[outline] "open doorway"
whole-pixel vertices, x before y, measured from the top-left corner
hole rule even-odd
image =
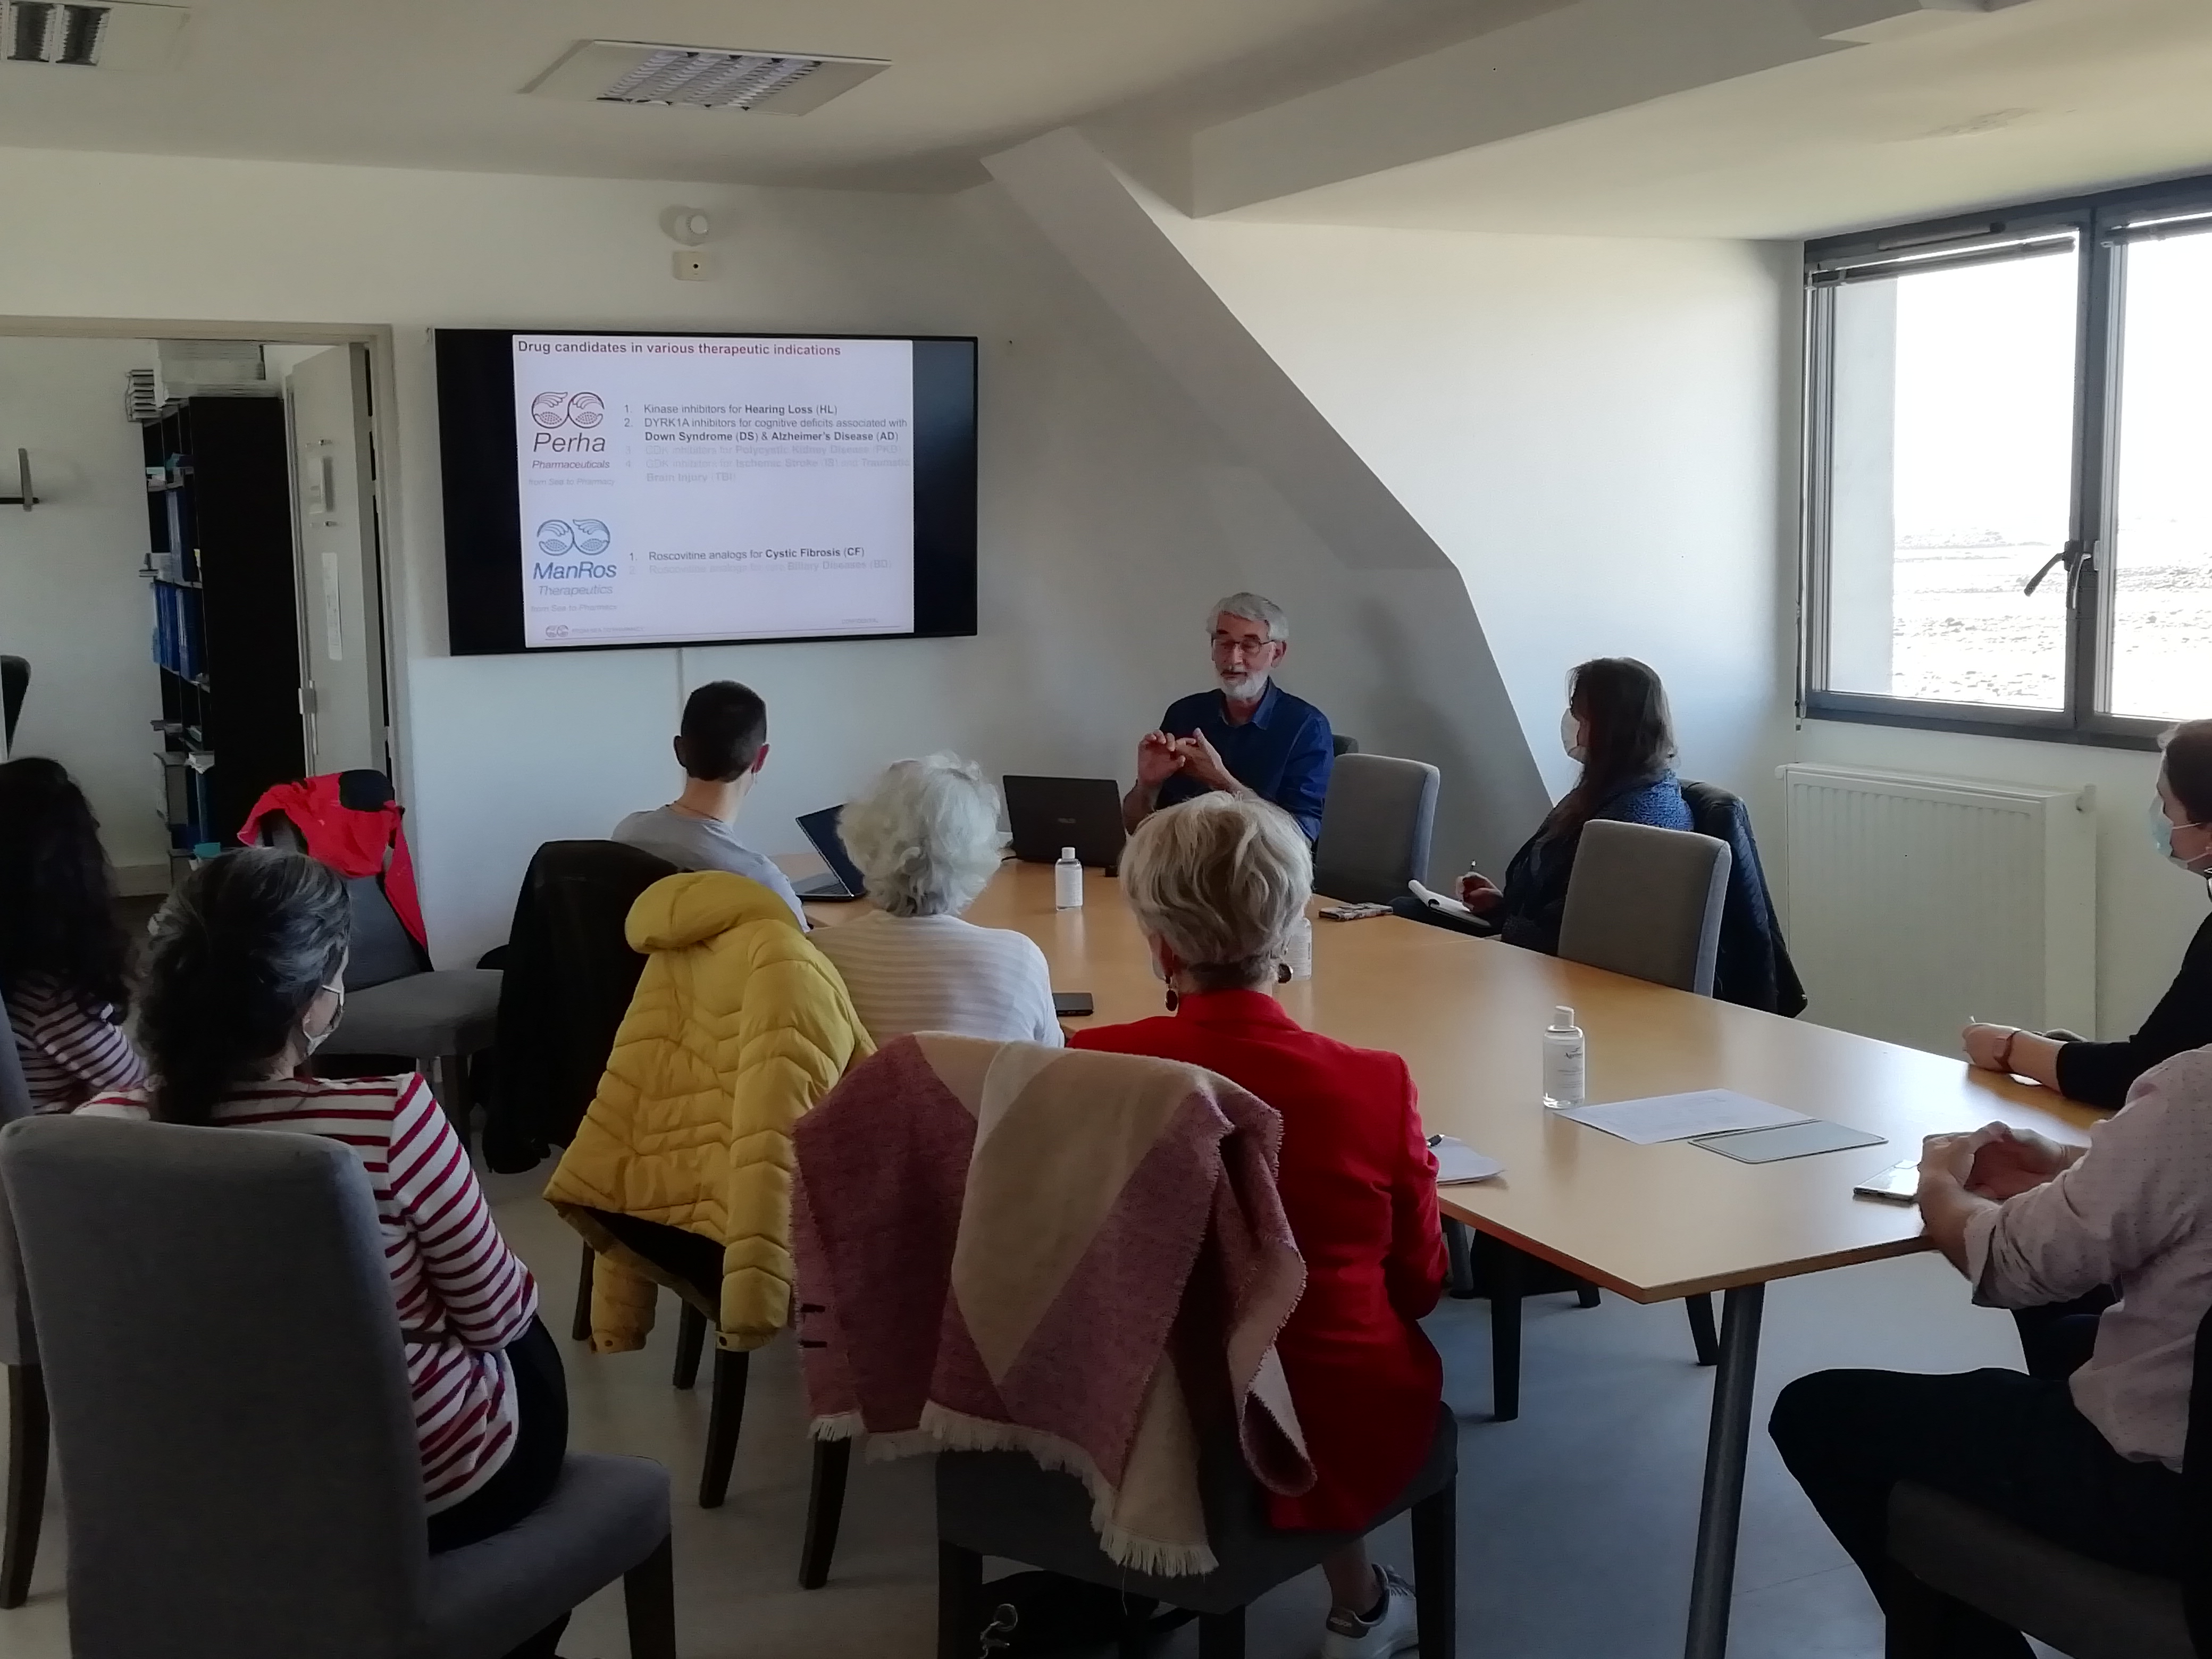
[[[22,493],[16,478],[28,474],[30,505],[0,501],[0,645],[15,709],[7,751],[48,756],[67,765],[90,797],[124,894],[165,892],[177,867],[209,845],[234,845],[250,804],[271,783],[360,767],[393,773],[375,392],[368,338],[208,338],[181,326],[175,337],[97,337],[36,324],[36,331],[0,335],[0,497]]]

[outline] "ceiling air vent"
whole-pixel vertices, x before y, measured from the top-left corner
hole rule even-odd
[[[104,5],[46,3],[42,0],[16,0],[8,8],[7,55],[9,60],[95,67],[107,23],[108,8]]]
[[[767,113],[802,114],[821,106],[889,66],[882,60],[604,41],[581,41],[526,90],[540,95],[615,103],[737,109]]]
[[[76,3],[75,0],[0,0],[0,64],[86,68],[141,70],[156,67],[166,60],[188,14],[181,8],[131,3]]]

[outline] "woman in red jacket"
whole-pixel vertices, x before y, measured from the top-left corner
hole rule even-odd
[[[1168,988],[1170,1016],[1079,1033],[1072,1046],[1174,1059],[1208,1067],[1249,1090],[1282,1115],[1279,1188],[1309,1274],[1305,1291],[1277,1343],[1317,1476],[1307,1494],[1271,1499],[1274,1525],[1294,1528],[1363,1532],[1421,1467],[1435,1435],[1442,1384],[1442,1362],[1416,1322],[1436,1306],[1445,1272],[1434,1176],[1407,1067],[1398,1054],[1354,1048],[1300,1028],[1272,996],[1285,944],[1310,893],[1310,852],[1294,821],[1259,800],[1213,793],[1152,816],[1133,835],[1121,862],[1121,885]],[[1333,1595],[1322,1659],[1368,1659],[1415,1644],[1413,1595],[1401,1577],[1370,1565],[1363,1543],[1354,1543],[1324,1565]]]

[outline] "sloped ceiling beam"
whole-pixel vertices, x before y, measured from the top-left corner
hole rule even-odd
[[[1192,208],[1200,216],[1237,211],[1327,185],[1433,159],[1929,27],[1954,26],[2024,0],[1580,0],[1471,40],[1202,130],[1192,138]]]

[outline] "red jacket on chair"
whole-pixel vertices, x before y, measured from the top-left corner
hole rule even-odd
[[[362,769],[317,776],[271,787],[254,803],[237,836],[241,843],[252,846],[262,841],[261,823],[265,814],[280,811],[300,830],[308,854],[348,878],[380,874],[385,895],[400,922],[418,945],[427,951],[427,939],[399,807],[389,781],[380,771]]]
[[[1284,1124],[1277,1185],[1308,1274],[1306,1291],[1277,1341],[1317,1479],[1306,1494],[1270,1497],[1273,1524],[1291,1528],[1360,1531],[1406,1486],[1431,1445],[1442,1392],[1442,1361],[1416,1322],[1436,1306],[1447,1271],[1435,1188],[1436,1164],[1425,1139],[1410,1073],[1400,1055],[1352,1047],[1301,1028],[1272,996],[1257,991],[1186,994],[1175,1015],[1075,1033],[1070,1046],[1189,1061],[1227,1077],[1276,1109]]]

